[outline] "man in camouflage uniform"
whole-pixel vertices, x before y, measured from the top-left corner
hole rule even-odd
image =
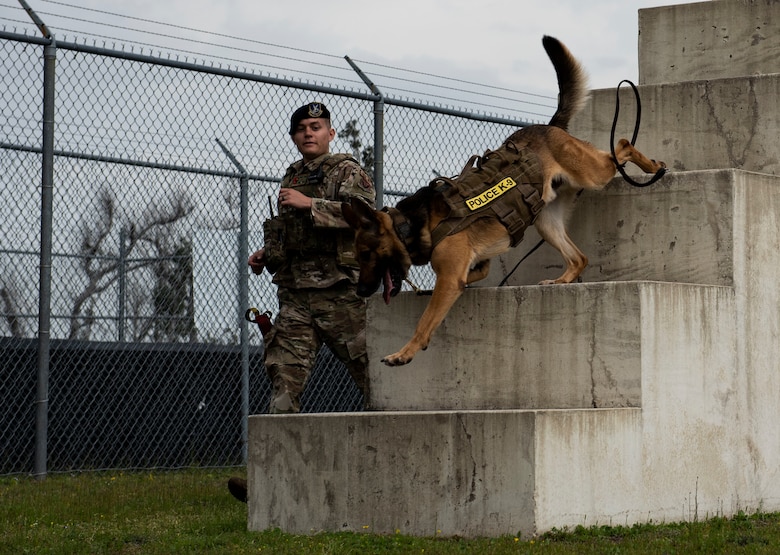
[[[323,342],[344,363],[363,396],[365,407],[370,404],[365,337],[366,300],[356,294],[356,284],[359,271],[354,252],[354,233],[341,215],[341,203],[355,196],[371,205],[375,205],[375,191],[370,177],[351,156],[330,153],[330,143],[337,135],[330,121],[330,113],[322,103],[314,102],[301,107],[291,115],[290,137],[303,157],[289,167],[282,181],[278,202],[279,216],[264,225],[265,247],[250,256],[248,263],[254,274],[260,274],[266,267],[273,275],[273,282],[278,286],[279,312],[272,329],[265,337],[266,367],[273,389],[269,413],[296,413],[300,411],[300,397]],[[229,484],[231,494],[246,502],[246,480],[231,477]]]
[[[273,330],[265,337],[266,355],[265,364],[274,389],[269,412],[276,413],[299,412],[301,395],[321,344],[325,343],[346,366],[368,405],[367,359],[365,341],[365,300],[356,294],[358,267],[354,252],[354,234],[341,215],[341,202],[357,197],[374,206],[375,193],[371,179],[351,156],[329,153],[330,144],[336,133],[330,123],[330,115],[323,103],[310,103],[296,110],[291,117],[290,136],[303,157],[289,167],[282,181],[279,198],[278,234],[271,247],[267,236],[265,248],[249,257],[249,264],[256,275],[266,268],[274,274],[273,283],[277,285],[280,308]]]

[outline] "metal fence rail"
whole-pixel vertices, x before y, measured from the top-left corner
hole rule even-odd
[[[428,183],[435,174],[455,175],[469,156],[499,143],[522,122],[383,97],[380,91],[356,91],[292,81],[129,52],[4,32],[0,33],[0,376],[0,474],[32,472],[34,454],[44,452],[44,471],[240,464],[244,458],[245,415],[264,411],[270,387],[262,367],[262,342],[258,330],[249,328],[242,315],[249,304],[276,311],[276,297],[268,276],[252,276],[245,265],[249,252],[263,244],[261,226],[284,170],[298,156],[286,132],[291,111],[314,98],[329,105],[337,131],[352,127],[352,138],[338,137],[332,150],[376,155],[366,162],[384,188],[383,203],[388,204]],[[304,398],[304,411],[355,410],[360,404],[359,394],[341,365],[324,349]],[[53,121],[44,121],[43,50],[55,58]],[[50,287],[46,281],[46,170],[51,172]],[[38,328],[48,306],[49,338],[45,343]],[[54,129],[50,154],[42,134],[42,123]],[[424,268],[413,277],[425,287],[431,284]]]

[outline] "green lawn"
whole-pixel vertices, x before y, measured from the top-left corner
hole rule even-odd
[[[685,554],[690,553],[780,553],[780,514],[741,515],[733,519],[713,519],[698,523],[581,528],[569,531],[554,531],[537,538],[519,538],[511,536],[490,539],[420,538],[398,535],[376,535],[369,533],[324,533],[308,536],[289,535],[276,530],[259,533],[246,531],[246,506],[234,500],[226,490],[226,481],[236,470],[205,469],[184,471],[92,473],[72,475],[55,474],[42,481],[24,477],[0,477],[0,553],[69,554],[239,554],[249,553],[288,554],[462,554],[466,553],[491,554],[543,553],[548,554],[617,553]]]

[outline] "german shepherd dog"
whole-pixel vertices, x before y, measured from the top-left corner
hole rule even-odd
[[[377,211],[358,201],[342,204],[343,216],[356,233],[355,244],[360,270],[357,292],[362,296],[371,296],[383,282],[385,302],[399,291],[411,265],[423,265],[430,262],[436,277],[431,299],[420,319],[411,340],[397,352],[381,359],[386,365],[395,366],[409,363],[418,352],[428,346],[432,335],[467,285],[488,276],[490,259],[510,249],[510,237],[506,227],[495,216],[487,215],[474,221],[463,229],[445,237],[435,245],[431,245],[431,233],[449,213],[449,208],[440,192],[429,186],[398,202],[395,208]],[[541,173],[540,192],[544,205],[533,224],[542,238],[560,252],[566,264],[565,272],[555,280],[544,280],[541,284],[569,283],[577,279],[588,263],[587,258],[572,241],[566,231],[566,225],[578,193],[581,189],[600,190],[616,175],[616,164],[634,163],[646,173],[655,173],[666,169],[665,163],[650,160],[625,139],[619,141],[615,150],[616,157],[568,134],[567,127],[572,117],[582,108],[587,97],[587,78],[584,70],[565,45],[546,35],[541,41],[556,71],[559,87],[558,107],[548,125],[532,125],[518,130],[506,140],[524,144],[538,157]],[[399,234],[399,213],[403,231]]]

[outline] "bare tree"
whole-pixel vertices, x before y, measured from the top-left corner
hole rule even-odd
[[[0,309],[2,311],[11,336],[16,338],[27,337],[27,327],[20,316],[21,312],[18,290],[14,287],[5,282],[0,282]]]
[[[92,222],[82,224],[80,254],[81,267],[88,280],[82,291],[74,298],[71,313],[69,339],[87,339],[91,338],[95,309],[95,297],[117,282],[120,276],[120,266],[124,261],[120,254],[128,261],[124,266],[123,271],[129,273],[154,264],[160,254],[154,247],[160,245],[160,237],[170,230],[171,225],[188,216],[193,209],[185,195],[175,195],[170,198],[170,202],[150,208],[134,222],[125,222],[124,226],[127,231],[122,253],[117,252],[109,244],[109,238],[116,235],[118,225],[124,225],[116,221],[116,200],[109,190],[103,188],[98,197],[98,209]],[[143,250],[155,256],[133,258],[134,253]]]
[[[152,296],[153,300],[154,314],[152,334],[156,341],[175,341],[181,339],[195,342],[196,336],[194,314],[192,252],[192,243],[184,238],[171,243],[170,236],[160,234],[156,245],[159,254],[164,254],[153,266],[155,283]]]

